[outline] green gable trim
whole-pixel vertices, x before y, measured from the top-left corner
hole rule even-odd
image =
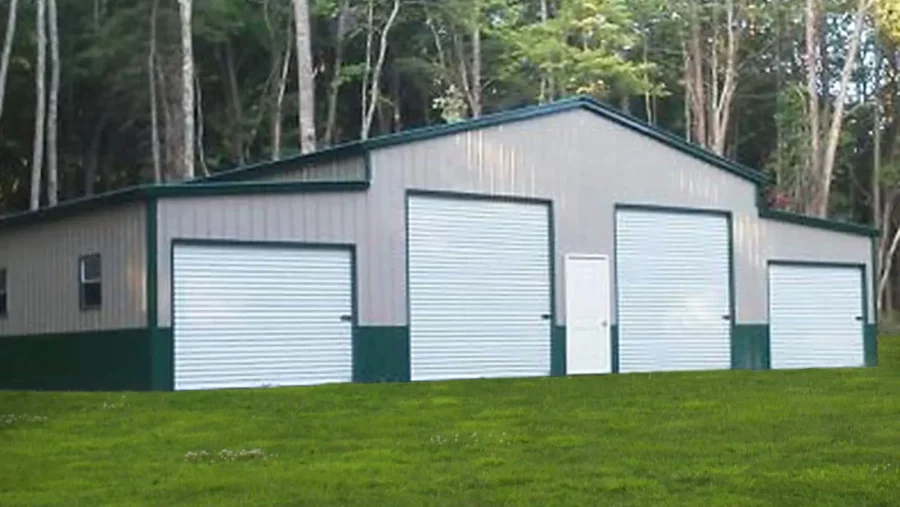
[[[769,328],[768,324],[737,324],[733,326],[731,345],[731,355],[732,369],[741,369],[764,370],[770,368],[770,357]]]
[[[273,161],[267,161],[218,171],[208,176],[189,181],[189,185],[203,184],[210,182],[223,182],[240,181],[247,177],[258,178],[299,169],[308,164],[331,161],[345,158],[366,156],[365,143],[357,140],[345,143],[306,154],[300,154]]]
[[[293,169],[321,161],[357,156],[375,150],[450,135],[576,110],[585,110],[652,139],[739,177],[760,185],[771,182],[768,175],[715,154],[701,147],[587,96],[581,96],[561,100],[548,104],[529,106],[503,111],[464,121],[427,126],[365,140],[352,141],[311,153],[219,172],[199,181],[224,180],[236,180],[247,177],[258,177]]]
[[[354,334],[353,345],[353,382],[375,383],[380,382],[404,382],[410,380],[410,355],[409,328],[405,326],[358,326]]]
[[[148,332],[143,328],[71,333],[62,333],[1,337],[0,342],[0,389],[43,390],[150,390],[150,348]]]
[[[878,229],[863,225],[802,215],[775,209],[759,208],[759,217],[766,219],[798,225],[844,233],[872,237],[877,237],[879,233]]]
[[[64,202],[56,206],[33,211],[29,211],[10,214],[0,217],[0,230],[56,219],[69,217],[73,214],[106,208],[121,204],[156,198],[171,198],[240,195],[312,193],[327,192],[351,192],[366,191],[369,187],[369,181],[348,181],[346,182],[233,182],[185,183],[135,186],[87,198],[82,198]]]

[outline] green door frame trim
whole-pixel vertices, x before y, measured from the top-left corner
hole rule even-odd
[[[729,287],[729,347],[731,351],[731,368],[735,367],[734,345],[736,321],[736,284],[733,215],[732,211],[713,208],[699,208],[615,202],[614,204],[613,221],[613,280],[614,288],[616,324],[618,331],[614,345],[616,363],[613,370],[614,373],[619,373],[619,337],[622,333],[622,327],[619,320],[620,304],[619,299],[617,217],[619,211],[643,211],[656,213],[706,215],[725,217],[727,224],[728,237]]]
[[[866,351],[867,327],[873,319],[872,313],[877,314],[877,309],[873,312],[869,312],[869,299],[867,287],[866,265],[862,263],[832,262],[828,261],[804,261],[773,259],[767,260],[766,274],[767,296],[767,319],[771,329],[771,294],[769,293],[771,284],[770,273],[771,266],[789,266],[821,268],[858,269],[860,272],[861,286],[861,301],[862,307],[860,333],[863,345],[863,354],[864,364],[866,361]],[[770,347],[769,356],[771,359],[771,339],[769,345]]]
[[[175,247],[179,245],[210,246],[229,246],[251,248],[287,248],[301,250],[319,250],[344,251],[350,253],[351,311],[351,382],[358,382],[362,380],[358,376],[358,362],[356,351],[359,324],[358,320],[357,253],[356,244],[335,242],[336,243],[318,242],[247,240],[224,239],[187,238],[181,237],[171,239],[169,247],[170,263],[169,261],[170,297],[169,305],[171,333],[173,345],[169,359],[171,390],[174,390],[175,367],[174,369],[175,312],[174,295],[174,255]]]
[[[550,363],[550,369],[547,376],[565,376],[565,366],[554,368],[553,362],[554,330],[557,324],[556,295],[556,247],[554,203],[553,199],[505,194],[490,194],[471,192],[415,189],[407,188],[404,195],[405,253],[405,277],[407,320],[408,333],[410,344],[410,371],[412,366],[411,349],[412,334],[411,319],[411,298],[409,272],[409,201],[411,197],[419,196],[463,200],[507,202],[542,205],[547,207],[549,260],[549,280],[550,318],[548,334],[548,359]],[[412,381],[411,370],[409,377]]]

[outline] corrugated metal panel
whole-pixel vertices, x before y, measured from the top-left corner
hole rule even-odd
[[[852,367],[864,365],[861,270],[853,267],[782,265],[770,265],[769,271],[771,368]]]
[[[302,166],[296,168],[258,176],[249,171],[242,179],[246,180],[308,182],[318,182],[325,181],[329,182],[346,181],[366,181],[366,172],[365,159],[361,156],[354,156],[335,159]]]
[[[756,192],[753,184],[585,111],[574,111],[378,150],[372,152],[373,186],[370,191],[373,204],[393,210],[380,224],[392,231],[401,228],[403,193],[406,188],[529,197],[553,200],[558,267],[562,265],[562,255],[571,252],[590,252],[613,256],[614,204],[621,203],[729,210],[750,221],[735,221],[737,234],[740,227],[756,225]],[[747,292],[740,292],[754,275],[764,280],[764,269],[757,274],[752,263],[754,252],[741,251],[736,269],[738,302],[748,309],[743,319],[765,321],[765,286],[749,286]],[[564,279],[560,268],[556,277],[556,324],[565,325]],[[401,203],[398,210],[392,203]]]
[[[724,318],[730,314],[728,224],[724,216],[689,213],[672,213],[638,210],[619,210],[616,215],[616,264],[619,306],[619,344],[620,372],[726,369],[730,367],[730,322]]]
[[[330,382],[348,382],[352,380],[352,323],[348,320],[352,313],[351,260],[349,251],[285,247],[176,244],[174,248],[174,316],[175,388],[179,390],[316,384]]]
[[[419,196],[411,196],[408,200],[411,363],[412,380],[548,375],[550,370],[550,275],[548,209],[546,205]]]
[[[758,219],[756,223],[761,235],[761,256],[756,261],[752,282],[762,292],[764,304],[763,309],[765,313],[760,321],[767,321],[769,302],[765,297],[767,293],[767,272],[768,260],[857,264],[866,266],[868,314],[870,322],[874,322],[875,312],[875,300],[872,296],[872,243],[870,238],[832,231],[818,229],[767,219]]]
[[[146,327],[146,299],[145,278],[146,256],[145,207],[143,201],[82,214],[4,231],[0,237],[0,267],[6,267],[8,275],[8,316],[0,320],[0,336],[73,332]],[[80,310],[77,273],[79,255],[99,253],[102,259],[102,308],[86,311]]]

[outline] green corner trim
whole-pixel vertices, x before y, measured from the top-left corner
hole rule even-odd
[[[731,361],[733,369],[765,370],[770,368],[770,359],[769,328],[768,324],[735,324],[733,328],[731,346]]]
[[[150,338],[145,328],[84,332],[0,337],[0,389],[47,390],[67,391],[72,390],[147,390],[151,388],[150,359]]]
[[[401,382],[410,380],[410,357],[409,328],[405,326],[358,326],[354,334],[353,345],[353,381],[372,383],[379,382]]]
[[[157,238],[158,204],[156,198],[148,198],[146,202],[146,269],[145,273],[147,332],[148,330],[151,368],[151,390],[173,390],[173,355],[171,340],[171,330],[167,333],[160,330],[158,324],[158,250]]]

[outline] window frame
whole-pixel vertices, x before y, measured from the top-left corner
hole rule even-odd
[[[102,295],[103,281],[102,258],[100,253],[97,252],[81,255],[78,260],[77,272],[78,278],[79,306],[82,311],[98,310],[102,308],[103,299]],[[87,304],[85,288],[89,285],[97,285],[99,288],[99,301],[95,304]],[[97,278],[87,279],[85,272],[87,261],[96,257],[99,271]]]

